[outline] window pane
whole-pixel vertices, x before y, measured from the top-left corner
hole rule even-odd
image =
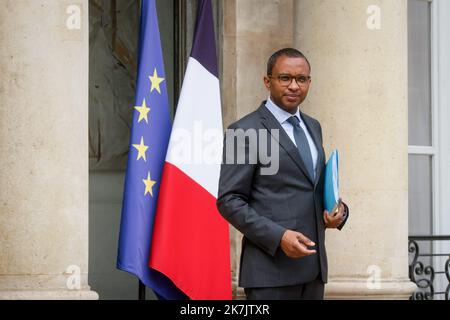
[[[409,155],[409,225],[409,235],[428,235],[432,234],[432,159],[430,155]]]
[[[430,42],[431,36],[430,19],[430,2],[421,0],[408,0],[408,98],[409,110],[408,114],[409,126],[409,145],[420,145],[431,146],[431,66]]]

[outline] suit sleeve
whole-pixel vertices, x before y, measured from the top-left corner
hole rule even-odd
[[[240,145],[236,142],[237,148],[233,148],[233,154],[227,153],[227,143],[232,137],[228,134],[235,130],[227,130],[225,135],[223,155],[219,184],[219,192],[217,202],[217,206],[219,211],[224,218],[250,240],[268,254],[274,256],[279,245],[281,239],[286,229],[268,218],[261,215],[252,208],[249,203],[252,187],[254,175],[259,168],[257,164],[248,164],[249,160],[242,164],[237,164],[235,154],[240,151],[245,153],[247,161],[250,157],[249,152],[249,147],[247,139]]]
[[[349,209],[347,205],[343,202],[342,202],[344,206],[344,219],[342,223],[336,228],[339,230],[341,230],[347,221],[347,220],[349,216]]]

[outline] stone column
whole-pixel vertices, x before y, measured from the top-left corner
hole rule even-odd
[[[262,101],[268,97],[268,93],[263,84],[263,77],[266,73],[266,63],[271,54],[282,47],[291,47],[293,42],[293,18],[294,0],[277,1],[269,0],[227,0],[221,2],[223,13],[223,35],[221,40],[223,44],[222,89],[224,127],[228,125],[247,114],[257,109]],[[242,235],[232,227],[230,237],[231,249],[233,296],[238,299],[244,298],[243,288],[237,288]]]
[[[331,282],[326,287],[326,298],[358,298],[397,299],[408,298],[416,286],[408,280],[408,219],[407,84],[407,1],[375,0],[350,1],[346,0],[302,0],[295,2],[295,44],[310,60],[312,67],[312,88],[303,109],[317,118],[322,124],[325,147],[328,156],[333,148],[338,148],[340,153],[340,172],[342,197],[349,205],[351,213],[348,223],[342,231],[327,231],[327,244]]]
[[[0,9],[0,299],[97,299],[98,295],[90,289],[87,283],[88,267],[88,43],[89,39],[88,16],[88,0],[3,0]]]

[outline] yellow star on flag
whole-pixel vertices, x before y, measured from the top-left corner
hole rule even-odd
[[[145,191],[144,196],[148,193],[153,197],[152,187],[156,184],[156,181],[151,180],[150,173],[149,171],[147,179],[143,179],[143,183],[145,184]]]
[[[149,76],[151,83],[151,92],[156,89],[157,90],[159,94],[161,94],[160,87],[161,82],[162,82],[166,79],[158,77],[157,71],[155,67],[153,76]]]
[[[138,154],[137,161],[141,158],[143,158],[145,162],[146,160],[146,152],[149,147],[144,144],[144,140],[142,136],[141,139],[140,144],[133,144],[133,147],[137,149],[138,150]]]
[[[147,123],[148,125],[148,116],[147,118],[149,111],[150,113],[150,108],[147,107],[146,104],[145,98],[144,98],[142,106],[135,106],[134,108],[139,112],[139,116],[138,123],[142,120],[145,120]]]

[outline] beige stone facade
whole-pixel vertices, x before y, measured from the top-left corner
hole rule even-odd
[[[408,279],[408,236],[407,45],[406,0],[365,0],[357,1],[335,0],[227,0],[222,2],[222,89],[224,124],[228,124],[254,110],[267,95],[262,80],[270,53],[282,47],[297,47],[308,57],[312,65],[312,88],[303,109],[321,122],[327,155],[334,148],[340,149],[341,185],[343,199],[349,204],[351,216],[343,231],[327,231],[330,281],[326,288],[326,298],[367,298],[406,299],[416,288]],[[3,0],[0,11],[0,299],[68,298],[95,299],[99,296],[88,287],[88,47],[89,41],[87,12],[88,0]],[[234,296],[241,299],[243,292],[237,286],[241,236],[233,229],[230,235]],[[371,15],[366,9],[374,3],[381,11],[381,28],[372,29],[366,24]],[[68,28],[67,9],[73,3],[80,9],[81,25]],[[76,270],[80,271],[79,286],[71,287]]]

